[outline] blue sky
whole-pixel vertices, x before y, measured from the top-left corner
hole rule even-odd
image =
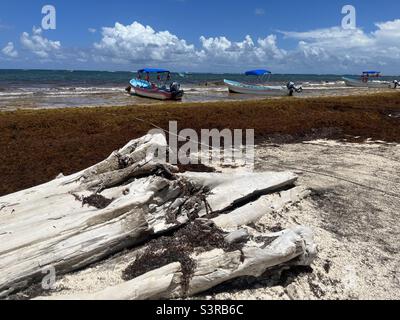
[[[101,0],[51,0],[47,1],[23,0],[17,1],[1,0],[0,5],[0,68],[36,68],[130,70],[141,65],[164,66],[181,70],[231,72],[247,67],[265,66],[280,72],[346,73],[355,72],[360,68],[379,68],[391,74],[400,74],[400,63],[396,62],[400,56],[400,2],[385,0],[376,1],[354,0],[346,1],[332,0],[274,1],[250,0],[244,1],[212,0],[154,0],[150,1],[120,0],[109,1]],[[57,16],[57,30],[41,30],[42,7],[47,4],[55,5]],[[350,4],[356,8],[357,30],[341,30],[342,6]],[[104,32],[104,27],[109,27],[108,32]]]

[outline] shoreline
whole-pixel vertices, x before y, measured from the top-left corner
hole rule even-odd
[[[56,92],[50,91],[37,92],[33,93],[25,92],[21,95],[14,93],[9,94],[0,92],[0,112],[5,111],[28,110],[41,110],[71,108],[120,107],[126,107],[165,104],[172,103],[148,99],[136,96],[132,96],[126,93],[124,88],[113,87],[111,91],[107,92],[97,88],[96,91],[87,90],[79,91],[72,90],[67,88],[64,93],[57,91],[61,88],[55,88]],[[270,97],[229,93],[225,86],[213,87],[191,87],[187,88],[183,87],[185,94],[181,103],[183,104],[244,101],[275,100],[283,98],[281,97]],[[302,99],[324,97],[328,98],[354,96],[368,96],[378,94],[388,94],[398,91],[393,89],[371,88],[356,88],[336,86],[327,86],[323,84],[315,84],[308,86],[304,86],[302,93],[290,98],[293,99]]]
[[[350,96],[291,99],[290,98],[212,102],[139,105],[128,107],[108,107],[23,110],[0,112],[0,150],[5,150],[0,155],[0,174],[3,178],[0,187],[0,196],[31,187],[48,181],[54,178],[60,173],[69,174],[87,167],[99,161],[132,139],[140,137],[153,128],[149,122],[167,130],[169,121],[177,121],[179,129],[192,128],[198,132],[202,129],[255,129],[256,144],[266,141],[278,143],[292,143],[322,138],[360,142],[370,139],[391,142],[400,142],[400,94],[395,92]],[[142,118],[145,122],[137,121]]]

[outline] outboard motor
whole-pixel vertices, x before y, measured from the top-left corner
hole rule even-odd
[[[294,82],[288,82],[287,84],[287,88],[289,91],[289,96],[293,96],[294,91],[295,92],[298,93],[301,93],[303,90],[302,86],[297,87]]]
[[[170,91],[172,92],[176,92],[180,90],[180,84],[178,82],[174,82],[172,83],[171,83],[170,87]]]
[[[174,99],[178,100],[182,98],[184,94],[184,91],[179,88],[181,87],[180,84],[177,82],[173,82],[170,86],[170,91],[172,94]]]

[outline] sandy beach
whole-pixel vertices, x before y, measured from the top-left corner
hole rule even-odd
[[[194,299],[240,300],[315,299],[400,299],[400,271],[398,209],[399,204],[400,179],[397,173],[400,168],[400,144],[370,141],[366,143],[347,143],[330,140],[314,140],[309,142],[279,145],[267,143],[258,145],[256,152],[256,171],[280,171],[286,169],[294,170],[300,177],[298,184],[311,189],[313,194],[301,202],[271,216],[266,216],[254,226],[258,230],[263,231],[302,225],[313,227],[318,245],[318,258],[310,269],[295,268],[281,273],[266,274],[260,279],[241,279],[230,282],[198,296]],[[52,296],[92,293],[123,282],[120,275],[142,250],[138,249],[129,252],[125,252],[83,271],[62,277],[57,283],[57,288]],[[35,292],[35,288],[16,297],[23,298]]]
[[[254,128],[256,136],[256,171],[292,171],[299,176],[298,184],[310,190],[310,195],[298,203],[272,215],[267,215],[253,227],[261,232],[273,229],[283,229],[298,225],[307,225],[314,229],[319,254],[311,268],[297,268],[265,275],[260,279],[239,279],[224,284],[194,298],[215,299],[399,299],[400,279],[399,235],[398,214],[400,183],[399,173],[400,167],[400,95],[394,91],[364,95],[296,99],[252,100],[248,101],[170,104],[147,106],[37,110],[23,110],[0,113],[0,148],[5,151],[0,154],[1,196],[54,179],[61,172],[65,174],[76,172],[101,160],[130,140],[142,136],[155,125],[167,129],[169,120],[177,120],[180,128]],[[82,271],[59,277],[56,290],[45,294],[56,295],[91,293],[122,282],[122,272],[140,252],[140,248],[135,248],[93,265]],[[32,287],[9,298],[24,299],[44,293]]]
[[[399,1],[356,1],[346,4],[339,0],[302,2],[296,1],[194,1],[184,0],[126,1],[18,1],[0,1],[0,242],[0,303],[5,305],[61,302],[118,301],[147,318],[236,317],[250,319],[270,314],[275,305],[279,314],[300,314],[297,302],[314,303],[400,300],[400,18]],[[14,307],[11,314],[28,309]],[[116,309],[106,308],[115,317]],[[77,309],[65,308],[76,315]]]
[[[291,170],[300,176],[298,184],[311,190],[311,195],[299,203],[271,215],[267,215],[253,227],[262,232],[302,225],[310,226],[314,231],[319,254],[311,268],[293,268],[287,271],[269,273],[258,279],[244,278],[221,285],[192,299],[221,300],[263,300],[368,299],[400,299],[400,271],[398,209],[399,204],[400,179],[398,175],[400,168],[400,144],[372,141],[361,143],[349,143],[330,140],[314,140],[301,143],[286,144],[264,143],[257,146],[256,153],[256,171],[272,171]],[[58,279],[55,291],[44,293],[35,286],[10,298],[23,299],[45,294],[54,297],[67,295],[71,296],[96,292],[123,283],[122,272],[143,251],[140,247],[133,250],[129,250],[79,272],[64,276]]]

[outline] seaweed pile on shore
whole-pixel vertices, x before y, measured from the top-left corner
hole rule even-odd
[[[180,129],[191,128],[199,132],[202,128],[231,129],[255,129],[256,141],[260,142],[266,140],[290,142],[318,138],[343,139],[361,141],[369,138],[391,142],[400,142],[400,118],[396,116],[400,111],[400,93],[394,92],[371,95],[346,97],[294,99],[286,98],[270,100],[202,103],[196,104],[168,104],[149,106],[67,109],[6,112],[0,113],[0,171],[3,180],[0,186],[0,195],[7,194],[39,184],[54,178],[61,172],[68,174],[78,171],[101,160],[111,152],[131,139],[142,136],[153,128],[149,122],[167,130],[170,121],[177,121]]]

